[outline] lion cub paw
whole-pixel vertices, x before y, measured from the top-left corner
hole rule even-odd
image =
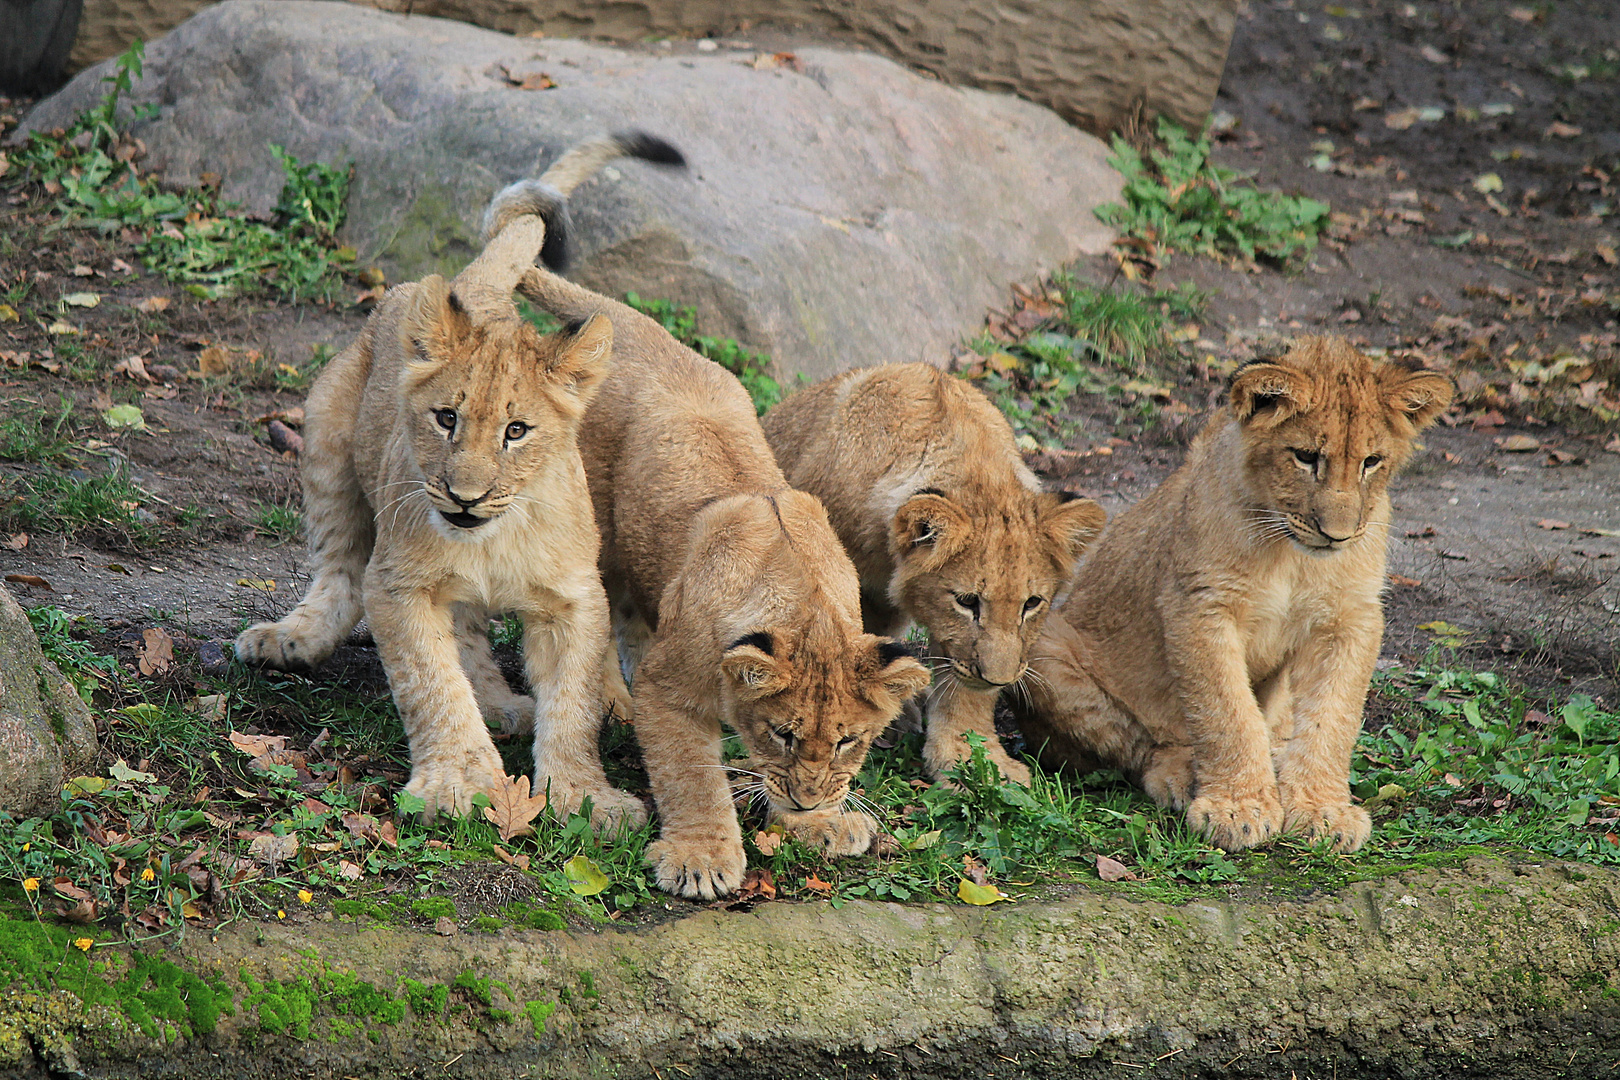
[[[323,662],[332,652],[331,644],[318,640],[315,635],[305,632],[290,619],[278,622],[257,624],[242,632],[234,642],[234,650],[238,659],[247,664],[270,667],[281,670],[293,670],[313,668]]]
[[[1285,831],[1301,833],[1311,840],[1329,840],[1336,852],[1347,853],[1358,851],[1370,837],[1372,826],[1369,814],[1362,808],[1345,803],[1316,806],[1297,806],[1290,808],[1286,815]]]
[[[1178,811],[1184,810],[1191,802],[1195,783],[1192,748],[1184,745],[1157,746],[1147,767],[1143,770],[1140,783],[1146,794],[1159,806]]]
[[[441,812],[460,817],[472,811],[472,797],[481,792],[487,794],[494,779],[506,775],[498,759],[467,767],[427,764],[413,767],[412,775],[404,790],[408,793],[422,799],[426,804],[422,813],[424,820],[430,820]]]
[[[485,725],[494,732],[504,736],[523,734],[532,731],[535,723],[536,705],[535,698],[525,695],[508,692],[498,697],[492,695],[479,702]]]
[[[958,740],[957,747],[961,751],[953,755],[942,741],[928,740],[924,748],[924,764],[929,776],[937,782],[947,782],[947,772],[970,755],[965,741]],[[1032,778],[1029,768],[1006,753],[996,738],[986,741],[986,756],[997,768],[1006,782],[1028,787]]]
[[[1186,819],[1189,826],[1202,832],[1212,844],[1229,852],[1236,852],[1268,842],[1282,831],[1284,814],[1275,794],[1268,793],[1258,798],[1242,800],[1212,795],[1202,795],[1192,801],[1187,810]]]
[[[635,829],[645,824],[648,819],[646,807],[639,798],[612,787],[597,787],[585,788],[566,784],[552,777],[549,782],[541,780],[537,786],[540,791],[549,791],[551,809],[555,817],[563,821],[582,808],[586,796],[590,798],[592,806],[590,816],[592,827],[598,834],[611,835],[623,829]]]
[[[743,881],[746,862],[745,853],[740,841],[723,838],[701,838],[697,839],[660,839],[647,847],[647,861],[653,866],[656,885],[667,892],[691,899],[712,900],[736,890]]]
[[[828,857],[856,856],[868,852],[880,833],[878,823],[867,813],[836,810],[817,810],[806,812],[779,812],[774,816],[791,836],[818,849]]]

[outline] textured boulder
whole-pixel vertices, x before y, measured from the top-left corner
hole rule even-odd
[[[355,0],[377,8],[457,19],[504,32],[639,42],[659,37],[748,34],[762,27],[808,29],[820,35],[856,43],[955,84],[1014,92],[1100,135],[1161,113],[1189,127],[1200,126],[1213,101],[1235,24],[1238,0],[1002,0],[994,5],[967,0],[636,0]],[[135,37],[152,40],[214,0],[84,0],[84,17],[71,59],[78,68],[120,53]]]
[[[1006,284],[1103,248],[1111,238],[1091,210],[1120,193],[1103,145],[1045,109],[1014,97],[945,86],[875,55],[803,48],[793,64],[753,67],[754,55],[726,51],[677,56],[562,40],[518,39],[457,23],[308,0],[237,0],[207,8],[148,49],[146,75],[132,97],[161,104],[160,116],[134,127],[150,148],[149,164],[177,182],[219,172],[227,195],[261,211],[273,206],[282,178],[266,144],[281,143],[301,159],[356,163],[347,239],[396,277],[455,270],[471,256],[480,209],[497,186],[529,171],[539,147],[551,153],[600,130],[636,126],[667,136],[686,151],[693,168],[669,174],[635,162],[606,171],[576,192],[580,281],[607,292],[635,291],[697,305],[705,331],[737,337],[812,378],[884,360],[940,359],[1003,296]],[[28,126],[61,125],[101,94],[100,67],[89,69],[28,116]],[[522,90],[511,84],[544,73],[554,89]]]
[[[0,809],[20,817],[46,813],[57,804],[57,794],[65,777],[89,767],[97,750],[96,735],[89,709],[54,664],[46,659],[25,612],[7,589],[0,588]]]

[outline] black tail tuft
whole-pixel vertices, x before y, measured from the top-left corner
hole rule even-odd
[[[878,656],[885,667],[903,657],[919,658],[919,651],[908,642],[890,639],[878,644]]]
[[[652,163],[672,167],[686,167],[687,163],[682,152],[666,140],[640,130],[627,130],[615,133],[614,137],[627,156],[633,156]]]
[[[565,275],[571,263],[571,242],[572,226],[567,202],[559,202],[542,211],[541,216],[546,228],[545,235],[539,257],[541,264],[558,275]]]

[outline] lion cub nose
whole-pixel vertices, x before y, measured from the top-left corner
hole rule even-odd
[[[447,485],[446,491],[451,500],[464,510],[483,502],[489,497],[491,491],[487,490],[483,493],[469,498],[462,495]]]

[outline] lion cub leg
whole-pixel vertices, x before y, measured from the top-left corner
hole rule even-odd
[[[721,727],[715,719],[698,716],[681,705],[681,695],[660,685],[652,671],[656,657],[656,645],[637,677],[634,694],[637,713],[636,730],[660,819],[660,838],[647,848],[646,856],[660,889],[686,898],[710,900],[736,890],[744,878],[746,860],[739,823],[722,763]]]
[[[524,653],[527,677],[539,704],[534,741],[535,787],[548,792],[549,809],[559,820],[578,810],[588,796],[592,802],[592,826],[605,832],[642,825],[648,817],[641,800],[612,786],[607,780],[598,751],[598,734],[603,713],[604,654],[609,638],[607,605],[599,583],[592,577],[590,584],[596,586],[571,599],[551,594],[525,613]]]
[[[1011,758],[1002,746],[994,728],[994,709],[999,689],[977,690],[958,684],[947,689],[939,702],[929,708],[923,757],[925,766],[931,778],[937,781],[944,779],[950,768],[970,755],[970,748],[966,738],[967,733],[976,733],[983,738],[986,755],[1007,781],[1026,786],[1030,783],[1031,775],[1027,766]]]
[[[314,668],[327,659],[358,622],[363,612],[362,583],[374,541],[372,511],[345,454],[341,467],[308,450],[303,480],[304,502],[312,564],[312,581],[300,603],[280,621],[255,624],[238,636],[235,643],[236,656],[244,662],[282,669]]]
[[[405,790],[425,801],[428,817],[441,810],[458,814],[469,811],[473,794],[487,790],[505,770],[483,721],[472,686],[461,666],[456,635],[456,620],[450,606],[436,603],[428,590],[395,588],[373,568],[367,572],[365,587],[366,613],[410,746],[412,773]]]
[[[1293,691],[1291,735],[1275,751],[1276,771],[1286,829],[1314,839],[1329,839],[1337,851],[1356,852],[1371,835],[1371,819],[1365,810],[1350,803],[1349,770],[1354,743],[1361,728],[1366,692],[1375,664],[1382,632],[1382,614],[1374,613],[1356,625],[1343,625],[1334,632],[1321,631],[1314,635],[1291,665],[1287,675]]]
[[[488,632],[489,613],[477,605],[457,604],[455,617],[461,665],[471,684],[486,726],[504,735],[520,734],[533,728],[536,710],[535,698],[513,692],[494,659]]]

